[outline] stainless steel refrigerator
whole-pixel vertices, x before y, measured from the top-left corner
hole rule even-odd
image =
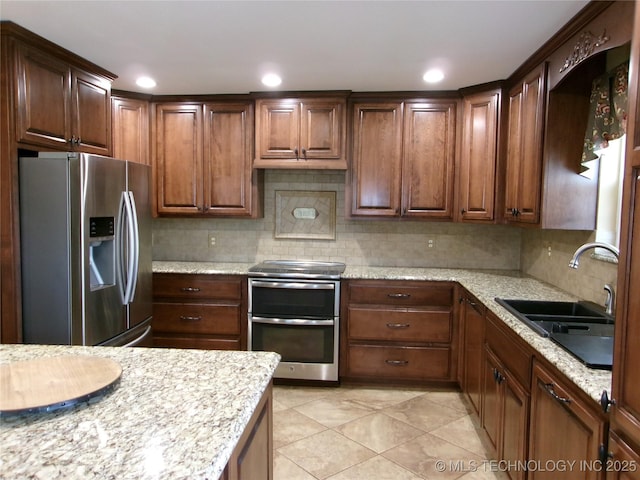
[[[83,345],[129,345],[150,344],[152,302],[150,166],[106,157],[81,153],[41,153],[36,157],[20,157],[19,172],[23,339],[25,343]]]

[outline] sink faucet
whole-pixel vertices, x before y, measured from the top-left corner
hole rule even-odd
[[[614,316],[615,294],[613,286],[609,284],[605,284],[604,289],[607,293],[607,295],[604,306],[605,306],[605,313],[609,315]]]
[[[587,250],[597,248],[601,248],[605,249],[614,254],[617,260],[619,257],[619,249],[607,243],[601,242],[590,242],[592,243],[587,243],[579,247],[575,252],[570,262],[569,263],[569,267],[572,268],[577,269],[579,265],[579,259],[582,254]]]
[[[603,248],[615,255],[617,261],[619,258],[619,249],[609,244],[601,242],[590,242],[592,243],[587,243],[579,247],[575,252],[569,264],[570,269],[571,268],[577,269],[579,265],[579,258],[587,250],[595,248]],[[614,315],[615,297],[615,293],[612,285],[606,284],[603,289],[607,292],[607,297],[604,304],[606,313],[613,316]]]

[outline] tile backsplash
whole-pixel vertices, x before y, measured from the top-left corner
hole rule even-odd
[[[604,300],[604,283],[615,284],[617,265],[593,259],[590,252],[582,256],[579,270],[568,269],[568,263],[576,247],[594,239],[593,232],[556,231],[495,225],[462,224],[449,222],[345,219],[345,176],[344,172],[322,171],[266,170],[265,176],[264,218],[253,220],[247,219],[157,218],[153,224],[153,259],[160,260],[256,263],[268,259],[289,259],[339,261],[358,266],[400,266],[517,270],[554,285],[579,297],[602,304]],[[336,240],[290,239],[275,238],[275,191],[336,191]],[[215,238],[215,245],[211,245],[211,237]],[[551,257],[547,252],[551,245]]]
[[[617,264],[604,261],[593,258],[593,250],[585,252],[580,259],[580,265],[578,269],[569,268],[568,264],[579,245],[596,240],[594,232],[588,231],[564,231],[528,229],[522,234],[522,260],[521,267],[523,272],[560,288],[582,299],[591,301],[603,305],[606,295],[603,288],[605,284],[616,285],[617,273]]]
[[[157,218],[153,224],[153,256],[154,260],[247,262],[252,263],[268,259],[293,259],[339,261],[352,265],[438,267],[520,270],[521,229],[504,226],[459,224],[447,222],[345,219],[345,172],[317,171],[266,170],[265,181],[264,218],[256,220],[244,219],[213,219]],[[336,240],[290,239],[274,238],[275,224],[275,191],[336,191]],[[212,236],[216,245],[209,244]]]

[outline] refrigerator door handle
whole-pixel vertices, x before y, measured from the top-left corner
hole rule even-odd
[[[125,209],[126,213],[127,229],[128,256],[127,261],[126,284],[124,299],[124,303],[128,304],[132,302],[134,298],[137,281],[138,262],[139,254],[138,229],[138,224],[134,198],[132,192],[123,192]]]
[[[126,217],[126,202],[127,204],[126,192],[122,192],[118,211],[117,232],[117,249],[116,264],[118,285],[122,304],[127,304],[126,294],[127,284],[127,279],[125,276],[126,269],[125,260],[125,251],[127,250],[123,236],[125,230],[124,226]]]

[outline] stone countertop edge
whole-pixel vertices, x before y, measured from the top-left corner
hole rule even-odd
[[[598,403],[603,390],[611,391],[611,371],[592,369],[587,367],[573,356],[547,338],[540,336],[495,301],[495,297],[523,299],[569,301],[580,299],[558,288],[517,271],[431,268],[425,267],[387,267],[347,266],[341,278],[346,279],[375,279],[400,280],[445,281],[458,282],[472,294],[535,350],[552,363],[582,390]],[[235,263],[183,262],[153,261],[153,272],[178,273],[247,274],[251,264]]]
[[[112,478],[125,479],[203,479],[216,480],[220,477],[263,394],[270,383],[281,356],[272,352],[252,352],[142,348],[61,346],[39,345],[6,345],[0,345],[0,364],[48,356],[71,355],[90,355],[110,358],[122,365],[122,375],[115,389],[104,395],[54,412],[7,416],[0,420],[0,478],[92,479]]]

